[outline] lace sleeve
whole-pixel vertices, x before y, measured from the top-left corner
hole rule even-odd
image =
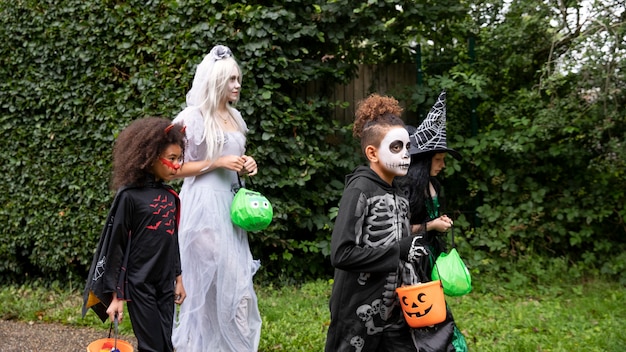
[[[206,147],[204,141],[204,123],[202,115],[198,107],[187,107],[177,115],[178,116],[174,119],[174,123],[183,123],[186,127],[187,144],[185,150],[185,160],[190,161],[205,160],[206,156]]]

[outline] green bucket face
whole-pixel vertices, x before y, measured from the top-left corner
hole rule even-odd
[[[236,194],[233,200],[230,213],[232,221],[234,224],[247,231],[259,231],[268,227],[272,220],[273,216],[273,209],[271,203],[261,193],[244,188],[240,188]]]

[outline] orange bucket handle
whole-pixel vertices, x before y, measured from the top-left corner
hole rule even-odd
[[[87,352],[117,351],[122,352],[134,352],[132,345],[126,341],[119,339],[119,323],[117,313],[114,318],[114,322],[112,322],[109,331],[109,336],[108,338],[96,340],[89,344],[87,348]],[[111,338],[111,334],[113,330],[113,326],[115,329],[115,333],[113,338]]]

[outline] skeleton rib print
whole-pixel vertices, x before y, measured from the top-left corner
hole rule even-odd
[[[388,245],[399,239],[395,237],[397,236],[399,224],[397,215],[400,207],[408,209],[408,204],[404,198],[395,199],[393,195],[388,194],[377,196],[373,196],[361,204],[367,208],[362,210],[365,213],[364,224],[358,223],[357,236],[356,241],[358,245],[375,248]],[[364,230],[360,231],[361,227]]]

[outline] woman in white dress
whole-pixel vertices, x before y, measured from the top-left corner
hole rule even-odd
[[[232,223],[229,213],[234,194],[233,189],[238,186],[237,174],[251,176],[257,174],[257,166],[254,158],[245,154],[247,126],[239,112],[233,106],[239,99],[241,83],[241,71],[229,48],[219,45],[214,47],[197,68],[192,87],[187,96],[187,106],[174,121],[185,125],[188,139],[184,163],[178,176],[185,177],[180,194],[182,205],[179,231],[181,262],[187,297],[179,312],[172,339],[177,352],[193,351],[236,352],[257,351],[260,337],[261,319],[253,286],[252,278],[261,263],[252,257],[246,232]]]

